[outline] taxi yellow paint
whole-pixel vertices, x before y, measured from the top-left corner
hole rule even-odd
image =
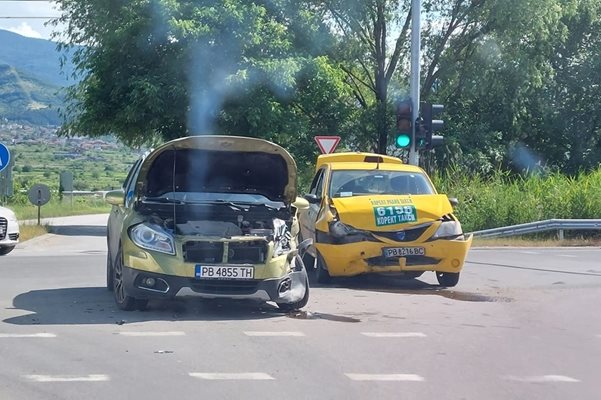
[[[368,153],[338,153],[319,156],[316,166],[316,176],[306,197],[312,205],[300,215],[302,237],[315,239],[311,252],[316,261],[318,280],[326,281],[331,277],[352,276],[368,273],[396,273],[400,275],[417,276],[425,271],[435,271],[442,286],[454,286],[457,282],[472,240],[471,236],[463,234],[448,197],[437,192],[427,174],[419,167],[403,164],[398,158]],[[336,171],[344,171],[350,176],[354,176],[351,171],[358,171],[355,175],[391,177],[382,188],[374,193],[331,192],[336,185],[331,182]],[[404,191],[400,187],[393,193],[391,181],[407,176],[422,186]],[[394,251],[419,252],[424,254],[409,254],[405,256],[386,256],[388,248],[400,249]]]

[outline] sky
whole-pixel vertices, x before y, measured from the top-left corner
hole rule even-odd
[[[17,17],[49,17],[58,16],[59,12],[56,9],[53,2],[47,1],[0,0],[0,29],[11,31],[24,36],[43,39],[49,39],[54,28],[51,26],[43,26],[49,19],[29,18],[14,18]]]

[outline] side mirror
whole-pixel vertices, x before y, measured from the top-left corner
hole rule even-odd
[[[301,197],[297,197],[296,200],[292,205],[294,207],[298,210],[304,210],[308,209],[310,205],[308,201],[304,198]]]
[[[448,199],[453,208],[457,207],[457,206],[459,203],[458,199],[454,197],[449,197]]]
[[[123,206],[124,204],[124,200],[125,194],[124,190],[120,189],[121,190],[116,190],[107,192],[105,196],[105,198],[106,202],[112,205],[117,206]]]
[[[318,204],[321,202],[321,198],[314,194],[306,194],[305,196],[304,194],[304,199],[305,199],[311,204]]]

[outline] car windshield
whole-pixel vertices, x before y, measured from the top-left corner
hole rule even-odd
[[[331,197],[346,197],[370,195],[376,194],[381,195],[414,195],[435,194],[434,189],[424,174],[412,172],[377,170],[340,170],[332,172],[330,183],[330,191]]]

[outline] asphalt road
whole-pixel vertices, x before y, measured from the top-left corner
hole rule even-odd
[[[55,233],[23,243],[13,253],[0,259],[0,400],[65,399],[335,399],[601,399],[601,250],[597,248],[557,249],[473,249],[456,290],[436,288],[433,273],[411,281],[377,279],[340,281],[328,287],[312,286],[311,299],[304,313],[282,315],[274,306],[219,302],[153,302],[149,311],[124,312],[117,310],[105,286],[105,216],[54,220]]]

